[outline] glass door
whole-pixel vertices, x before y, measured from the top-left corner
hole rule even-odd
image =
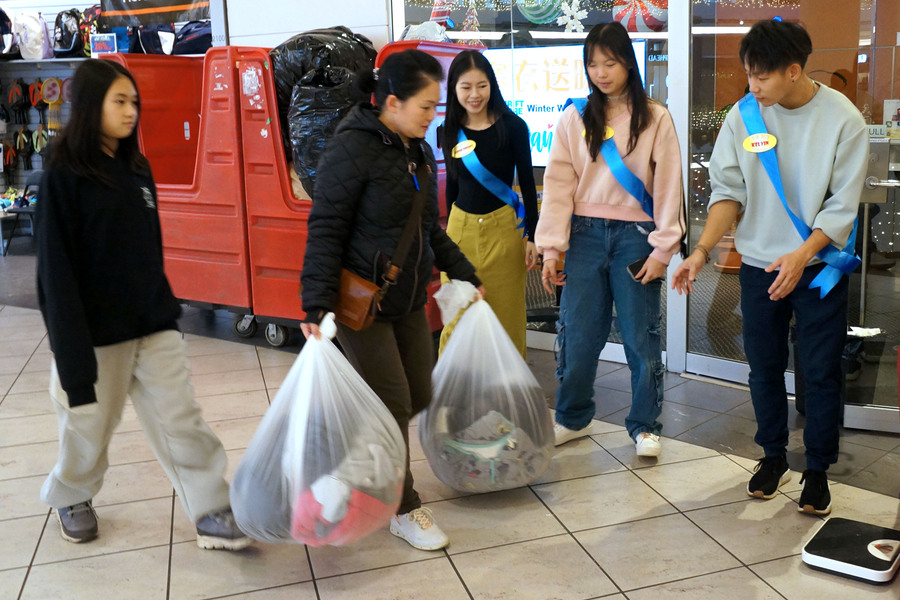
[[[900,15],[890,0],[796,0],[792,2],[723,1],[693,2],[688,183],[689,240],[696,241],[704,224],[710,191],[708,163],[719,127],[727,111],[747,92],[747,82],[737,53],[743,33],[756,21],[778,17],[802,23],[811,34],[814,50],[805,69],[812,78],[847,95],[870,124],[871,148],[881,158],[870,163],[884,170],[879,175],[881,181],[900,180],[900,127],[895,127],[896,142],[891,138],[891,129],[900,124],[900,89],[897,85],[896,43]],[[881,329],[881,334],[867,338],[850,337],[844,355],[844,369],[847,374],[845,426],[900,430],[897,408],[897,346],[900,342],[899,279],[900,233],[897,229],[897,201],[895,188],[881,187],[863,192],[857,253],[865,258],[864,266],[851,276],[850,325]],[[739,303],[740,293],[737,271],[741,262],[729,234],[720,239],[712,253],[712,264],[705,269],[687,303],[687,371],[745,383],[749,370],[745,361],[741,333],[744,326]],[[794,374],[787,375],[789,389],[794,387]],[[868,416],[854,417],[861,406]],[[882,409],[894,411],[889,416]]]

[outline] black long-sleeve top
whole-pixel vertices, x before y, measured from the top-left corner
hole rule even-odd
[[[61,383],[72,407],[97,401],[93,387],[99,373],[93,347],[115,344],[175,327],[181,308],[173,294],[163,270],[162,241],[156,203],[156,190],[151,173],[137,174],[122,160],[104,156],[104,169],[115,183],[114,187],[76,174],[62,166],[52,165],[43,174],[36,210],[38,301],[47,328]]]
[[[531,148],[527,123],[514,113],[508,112],[502,115],[504,134],[501,139],[496,123],[485,130],[473,130],[463,127],[466,137],[476,143],[475,153],[483,166],[505,183],[512,186],[516,171],[525,211],[525,227],[529,240],[533,241],[537,218],[537,204],[535,182],[531,159]],[[464,165],[462,159],[452,158],[451,152],[457,141],[453,140],[443,144],[445,164],[455,163],[453,168],[448,169],[446,181],[446,198],[448,213],[454,203],[462,210],[472,214],[487,214],[503,207],[505,203],[479,183]]]

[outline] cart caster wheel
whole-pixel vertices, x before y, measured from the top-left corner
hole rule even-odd
[[[250,338],[256,335],[258,329],[258,325],[254,315],[244,315],[243,317],[236,319],[233,323],[233,330],[236,335],[243,338]]]
[[[265,339],[272,347],[283,347],[288,343],[290,336],[290,332],[288,328],[284,326],[270,323],[266,326],[265,333]]]

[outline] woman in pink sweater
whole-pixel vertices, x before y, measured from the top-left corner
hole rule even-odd
[[[589,435],[595,410],[593,385],[599,355],[608,339],[614,307],[631,374],[633,404],[625,423],[639,456],[659,456],[664,365],[661,360],[660,315],[661,280],[672,256],[679,251],[685,229],[680,153],[673,122],[666,108],[646,96],[629,35],[619,22],[596,25],[585,39],[584,62],[591,92],[586,101],[576,101],[564,111],[554,135],[544,181],[542,206],[535,239],[543,258],[543,281],[548,292],[552,285],[564,285],[558,327],[558,352],[555,435],[557,445]],[[557,272],[560,253],[566,252],[563,274]]]

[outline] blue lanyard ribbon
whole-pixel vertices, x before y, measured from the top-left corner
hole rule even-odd
[[[853,228],[846,247],[841,251],[830,243],[817,253],[817,257],[826,263],[826,267],[810,282],[809,289],[820,288],[820,298],[824,298],[839,281],[844,274],[852,273],[862,261],[854,253],[858,222],[858,217],[854,222]],[[761,161],[793,225],[805,242],[811,234],[813,230],[793,212],[787,202],[779,170],[775,147],[770,148],[757,154]],[[756,99],[749,93],[739,101],[738,106],[745,126],[749,135],[766,134],[767,130]]]
[[[600,147],[600,152],[610,169],[617,182],[632,196],[637,200],[646,214],[653,218],[654,214],[653,207],[653,199],[650,193],[645,189],[643,181],[632,172],[625,164],[613,139],[609,138],[603,141]],[[588,98],[569,98],[564,106],[564,110],[571,104],[575,106],[579,113],[583,116],[588,104]]]
[[[518,194],[508,185],[482,165],[473,149],[460,158],[468,170],[476,180],[480,184],[495,196],[515,210],[517,222],[517,228],[524,229],[525,221],[525,211],[524,206],[519,200]],[[469,141],[461,127],[458,134],[458,144]]]

